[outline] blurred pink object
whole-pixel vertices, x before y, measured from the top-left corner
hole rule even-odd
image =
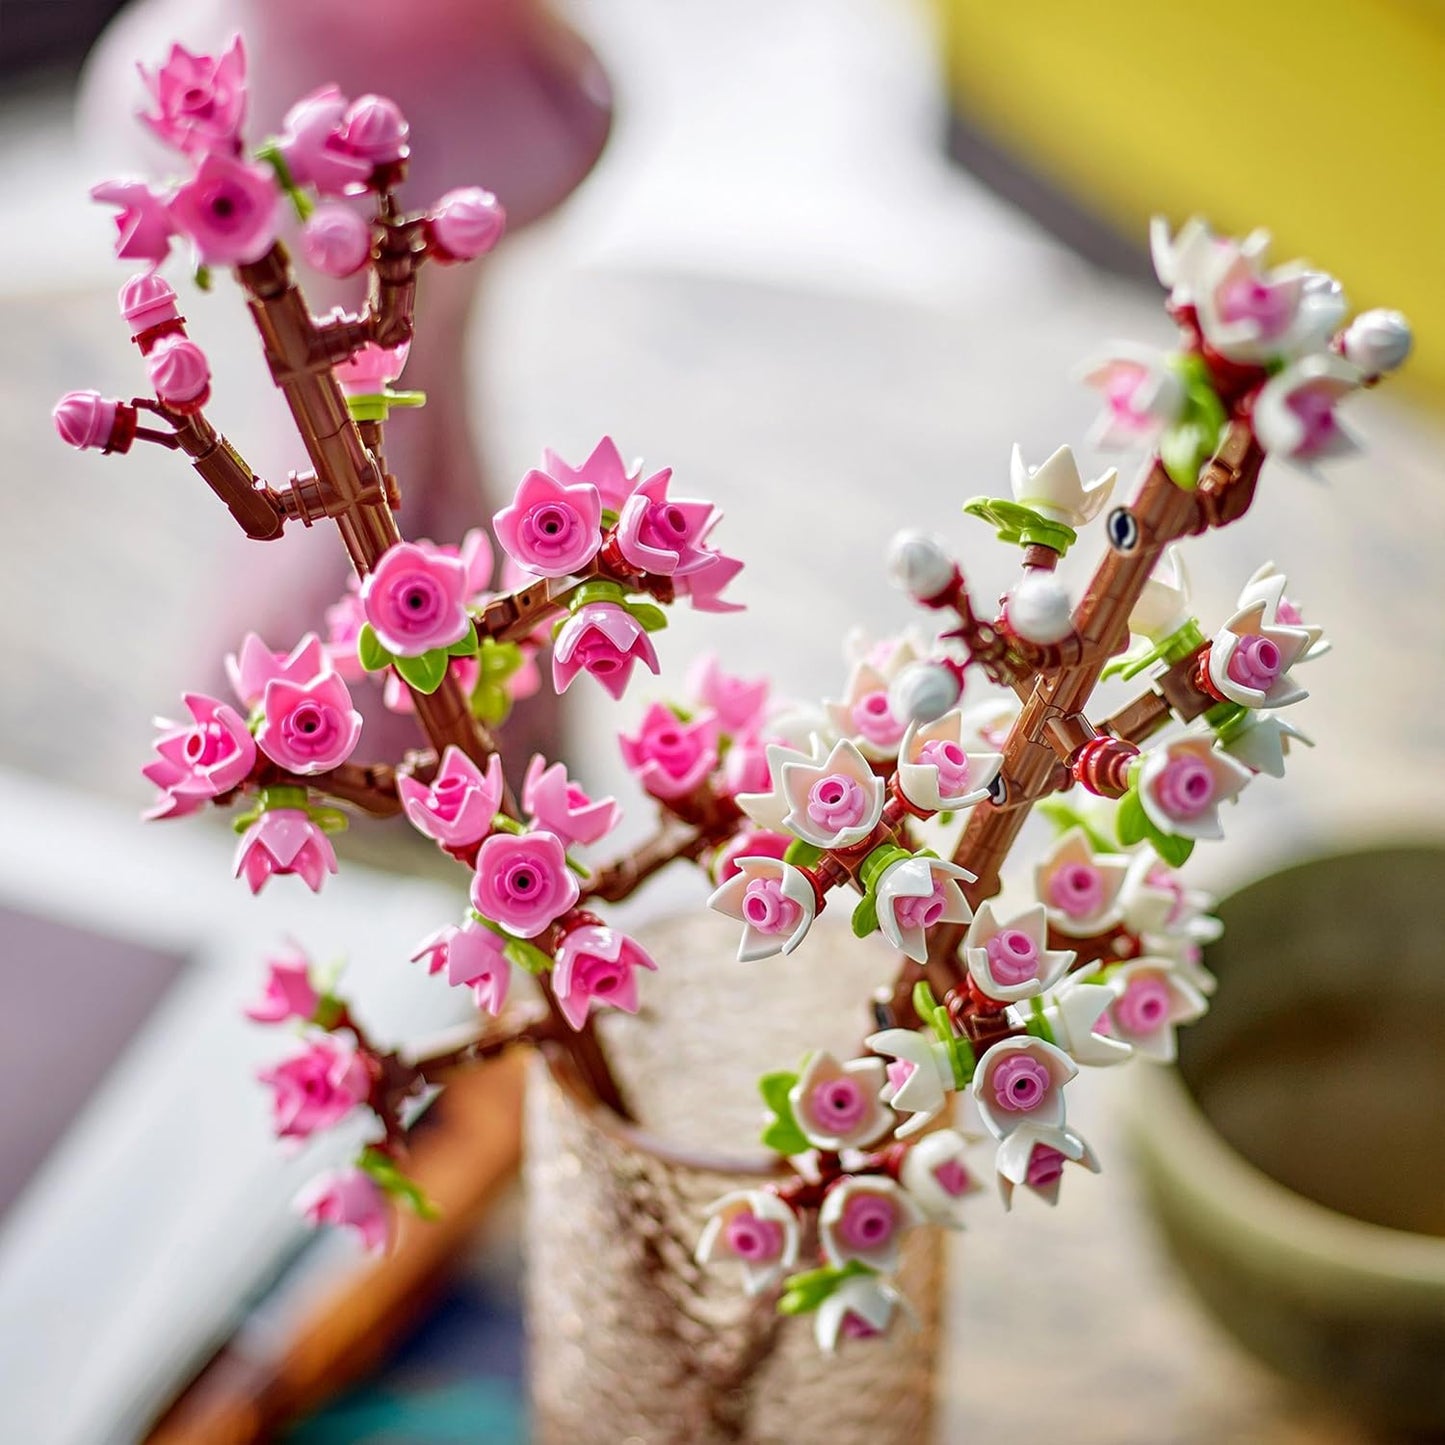
[[[219,57],[193,53],[175,43],[165,63],[154,75],[138,67],[157,108],[155,114],[142,112],[141,118],[164,143],[193,155],[214,151],[235,152],[247,104],[245,51],[239,34]]]
[[[348,1167],[324,1173],[306,1185],[296,1197],[295,1206],[307,1221],[315,1225],[344,1225],[356,1230],[365,1249],[374,1255],[383,1252],[389,1243],[392,1229],[392,1211],[387,1195],[368,1174],[359,1168]]]
[[[493,194],[478,185],[449,191],[431,210],[428,224],[431,238],[439,249],[438,259],[444,261],[469,261],[489,251],[500,239],[506,223],[506,212]]]
[[[301,243],[302,254],[308,264],[325,275],[335,278],[344,278],[360,270],[370,254],[371,230],[365,219],[344,204],[333,203],[319,206],[303,228]]]
[[[159,401],[179,411],[198,409],[209,399],[211,371],[203,349],[184,336],[171,335],[164,337],[153,346],[146,360],[147,370]]]
[[[99,393],[92,391],[74,391],[66,394],[57,402],[52,414],[59,436],[67,445],[80,449],[107,447],[114,428],[119,404],[115,399],[103,398]]]

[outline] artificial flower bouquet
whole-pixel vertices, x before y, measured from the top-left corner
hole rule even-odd
[[[1351,321],[1336,281],[1301,264],[1269,267],[1264,233],[1221,239],[1199,221],[1152,233],[1154,262],[1180,337],[1173,353],[1120,344],[1083,369],[1105,405],[1093,442],[1148,454],[1131,499],[1118,497],[1114,471],[1086,481],[1066,446],[1034,467],[1014,452],[1009,497],[978,497],[963,508],[1022,554],[1019,575],[999,606],[980,609],[948,547],[918,531],[893,541],[888,567],[933,622],[932,636],[889,641],[859,652],[840,699],[809,705],[699,659],[684,698],[652,701],[621,755],[661,820],[655,837],[611,862],[591,858],[620,818],[555,759],[508,757],[505,724],[514,700],[540,688],[599,687],[614,698],[659,665],[656,640],[676,604],[722,614],[741,564],[714,545],[715,506],[673,494],[671,471],[630,465],[609,438],[576,463],[547,451],[486,529],[450,545],[402,538],[384,443],[389,410],[425,400],[395,386],[407,359],[419,271],[482,256],[502,235],[503,207],[483,188],[456,189],[420,213],[402,208],[409,127],[391,101],[324,88],[297,101],[275,137],[247,146],[245,55],[239,38],[217,58],[175,49],[153,73],[143,122],[176,152],[179,181],[107,180],[93,195],[118,209],[116,255],[141,265],[119,298],[153,393],[126,402],[74,391],[54,411],[61,437],[73,446],[123,453],[142,442],[181,452],[256,541],[334,522],[356,576],[319,629],[296,640],[247,636],[226,663],[232,697],[186,694],[184,719],[163,727],[145,774],[159,789],[151,818],[230,808],[239,837],[234,871],[255,892],[291,874],[315,892],[338,867],[330,836],[353,818],[401,815],[467,872],[472,908],[418,943],[413,958],[443,985],[471,990],[481,1019],[473,1039],[437,1052],[389,1047],[362,1026],[336,985],[293,950],[274,957],[249,1016],[285,1036],[285,1057],[264,1072],[279,1137],[304,1141],[360,1110],[376,1124],[355,1162],[317,1178],[298,1201],[309,1219],[351,1227],[370,1249],[386,1247],[395,1208],[430,1209],[407,1169],[406,1128],[448,1072],[525,1043],[568,1058],[596,1101],[628,1115],[595,1015],[639,1008],[639,974],[670,965],[606,921],[606,909],[676,862],[708,871],[714,908],[738,921],[740,966],[808,967],[808,930],[823,909],[849,908],[855,935],[881,934],[898,962],[858,1014],[875,1022],[852,1059],[798,1047],[759,1083],[775,1177],[717,1200],[695,1251],[789,1313],[812,1313],[822,1348],[889,1330],[898,1314],[899,1237],[911,1227],[955,1225],[990,1164],[1006,1205],[1023,1189],[1053,1204],[1067,1172],[1100,1165],[1067,1116],[1068,1086],[1082,1068],[1172,1058],[1175,1028],[1202,1015],[1213,987],[1200,953],[1218,926],[1179,872],[1198,840],[1222,837],[1221,812],[1261,773],[1279,777],[1301,734],[1284,712],[1306,696],[1296,677],[1326,646],[1269,564],[1244,581],[1234,615],[1210,633],[1194,617],[1177,543],[1243,515],[1267,455],[1308,469],[1355,444],[1337,415],[1340,401],[1401,365],[1411,333],[1397,312],[1369,311]],[[259,479],[210,418],[210,368],[159,268],[175,247],[189,254],[198,285],[231,271],[311,464],[279,486]],[[364,307],[313,316],[278,232],[289,205],[306,262],[329,276],[366,275]],[[386,707],[415,716],[425,750],[369,761],[354,689],[380,685]],[[1001,871],[1036,804],[1058,831],[1033,864],[1028,902],[1000,906]],[[1099,521],[1102,556],[1077,602],[1057,579],[1056,564]],[[1105,717],[1090,710],[1099,683],[1138,678],[1139,694]],[[536,1006],[512,998],[519,970],[535,980]]]

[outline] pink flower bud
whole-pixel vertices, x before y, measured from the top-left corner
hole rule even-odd
[[[776,878],[758,878],[749,883],[743,893],[742,908],[743,921],[758,932],[765,935],[790,934],[801,919],[801,906],[784,895],[781,882]]]
[[[1170,818],[1186,820],[1198,817],[1210,807],[1214,799],[1214,778],[1209,766],[1201,759],[1195,756],[1186,755],[1171,759],[1162,770],[1154,785],[1154,795],[1162,811]]]
[[[161,324],[180,320],[176,292],[166,280],[154,272],[143,272],[127,280],[120,289],[118,301],[121,315],[127,322],[133,335],[139,335]]]
[[[64,443],[78,449],[109,449],[116,425],[120,403],[113,399],[103,398],[95,391],[74,391],[66,394],[58,401],[52,413],[58,434]]]
[[[426,222],[434,258],[445,263],[468,261],[489,251],[501,237],[505,226],[505,211],[494,195],[479,187],[468,187],[450,191],[438,201]]]
[[[345,149],[377,166],[393,164],[408,156],[409,125],[399,107],[387,97],[367,93],[354,101],[345,113],[340,140]]]
[[[397,778],[397,791],[406,816],[420,832],[446,847],[463,848],[482,839],[489,831],[501,803],[504,786],[500,755],[492,754],[485,772],[454,745],[444,751],[441,766],[429,787],[408,775]]]
[[[342,278],[352,275],[365,265],[371,251],[371,233],[367,221],[342,203],[319,206],[306,223],[302,231],[301,248],[307,262],[318,271],[328,276]]]
[[[158,111],[154,114],[141,114],[141,118],[163,142],[194,156],[215,151],[234,152],[239,140],[239,130],[247,105],[245,53],[239,34],[219,57],[191,53],[179,45],[173,45],[167,61],[154,73],[139,69]]]
[[[906,727],[892,712],[887,691],[879,689],[865,694],[852,706],[851,719],[857,734],[878,747],[889,748],[896,746],[902,737]]]
[[[1048,883],[1049,903],[1072,919],[1088,918],[1100,910],[1104,901],[1104,884],[1102,875],[1098,869],[1088,864],[1075,863],[1065,865],[1057,869],[1050,878]]]
[[[621,818],[621,809],[614,799],[609,797],[594,800],[576,783],[567,778],[565,766],[561,762],[548,767],[543,756],[535,755],[529,764],[523,783],[522,804],[537,826],[553,833],[567,846],[573,843],[593,844],[615,827]]]
[[[1029,1187],[1043,1189],[1055,1184],[1061,1177],[1066,1160],[1065,1154],[1046,1144],[1036,1144],[1031,1152],[1026,1173],[1026,1182]]]
[[[1037,977],[1040,962],[1038,947],[1028,934],[1018,929],[1004,929],[988,940],[986,947],[991,972],[1000,983],[1012,987]]]
[[[655,703],[649,706],[636,735],[619,734],[619,745],[624,760],[650,795],[664,799],[680,798],[692,793],[703,783],[718,761],[716,717],[706,712],[685,723],[665,704]]]
[[[656,963],[633,939],[602,925],[584,925],[570,929],[558,947],[552,977],[554,992],[563,1015],[574,1029],[580,1029],[592,1008],[603,1005],[634,1014],[638,1008],[637,969],[656,970]]]
[[[158,399],[169,408],[182,412],[197,412],[209,398],[211,373],[205,354],[199,346],[184,336],[169,335],[159,339],[146,358],[147,370]]]
[[[588,671],[615,699],[622,696],[635,664],[640,660],[654,675],[660,670],[656,652],[644,628],[621,606],[604,602],[584,605],[568,619],[556,637],[553,653],[553,681],[555,690],[560,693],[570,686],[579,671]]]
[[[326,874],[337,872],[335,852],[324,831],[301,809],[282,808],[268,810],[242,835],[237,848],[234,870],[237,877],[243,877],[253,893],[258,893],[272,876],[294,874],[301,877],[312,892],[318,892]]]
[[[935,767],[937,771],[937,791],[943,799],[962,797],[968,790],[970,767],[966,752],[958,743],[944,739],[931,739],[920,748],[916,761],[922,765]]]
[[[268,977],[261,998],[245,1009],[246,1017],[259,1023],[279,1023],[293,1018],[308,1022],[315,1016],[321,997],[310,979],[309,964],[304,954],[298,952],[268,960]]]
[[[387,1247],[392,1233],[392,1208],[385,1192],[366,1172],[357,1167],[322,1173],[297,1195],[295,1206],[307,1221],[314,1225],[337,1225],[355,1229],[368,1253],[380,1253]]]
[[[1170,1009],[1170,997],[1167,985],[1158,977],[1145,975],[1131,980],[1123,995],[1113,1005],[1112,1012],[1119,1025],[1130,1035],[1148,1035],[1168,1023]]]
[[[818,1084],[807,1098],[807,1106],[812,1119],[823,1132],[845,1136],[857,1127],[868,1113],[869,1100],[857,1081],[845,1075],[837,1075]]]
[[[248,776],[256,759],[256,746],[243,718],[233,708],[203,694],[185,694],[184,701],[193,721],[190,726],[167,725],[154,744],[156,756],[142,771],[144,776],[163,791],[146,815],[148,819],[181,816],[199,809],[205,802],[239,785]]]
[[[1277,680],[1283,668],[1283,658],[1279,646],[1266,637],[1256,635],[1242,638],[1230,656],[1227,671],[1229,677],[1241,686],[1264,692]]]

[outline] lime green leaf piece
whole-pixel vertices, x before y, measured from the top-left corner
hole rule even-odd
[[[653,604],[633,601],[625,604],[626,610],[648,633],[660,631],[668,626],[668,618],[663,609]]]
[[[1195,844],[1195,840],[1165,833],[1156,828],[1151,827],[1149,834],[1149,841],[1161,859],[1172,867],[1182,867],[1192,854]]]
[[[1055,797],[1042,800],[1035,807],[1061,833],[1075,827],[1082,829],[1093,850],[1102,853],[1113,853],[1118,844],[1103,833],[1078,810],[1062,799]]]
[[[553,966],[553,959],[541,949],[526,940],[511,937],[503,948],[504,957],[518,967],[535,976],[546,973]]]
[[[877,1273],[856,1260],[851,1260],[842,1267],[829,1265],[790,1276],[785,1280],[777,1307],[778,1313],[796,1315],[813,1312],[848,1279],[860,1275]]]
[[[212,289],[212,271],[210,267],[199,263],[195,268],[193,274],[194,282],[198,289],[205,293]]]
[[[342,810],[332,807],[320,805],[311,805],[306,810],[310,818],[326,834],[336,834],[346,831],[349,827],[349,818]]]
[[[1037,544],[1049,547],[1063,556],[1077,539],[1077,534],[1071,527],[1044,517],[1034,509],[1011,500],[978,496],[966,503],[963,509],[966,514],[978,517],[994,527],[1000,541],[1010,545],[1027,546]]]
[[[783,861],[795,867],[806,868],[814,865],[822,858],[824,850],[801,839],[795,839],[788,844]]]
[[[774,1118],[765,1126],[760,1137],[763,1146],[785,1157],[790,1157],[807,1152],[812,1147],[791,1117],[785,1120]]]
[[[1160,457],[1172,481],[1185,490],[1193,490],[1197,484],[1200,467],[1214,453],[1227,420],[1225,408],[1209,382],[1208,373],[1202,358],[1190,355],[1175,358],[1172,365],[1184,388],[1184,409],[1178,421],[1166,430],[1160,446]]]
[[[1121,798],[1116,816],[1116,828],[1120,843],[1127,846],[1141,841],[1147,836],[1150,826],[1137,791],[1130,790]]]
[[[524,660],[520,647],[515,642],[501,641],[488,637],[480,640],[478,658],[480,675],[492,682],[503,682],[520,669]]]
[[[397,657],[393,664],[397,672],[410,686],[425,694],[435,693],[447,675],[449,660],[446,648],[435,648],[415,657]]]
[[[869,893],[864,895],[852,913],[851,925],[854,935],[860,938],[865,937],[877,931],[879,927],[876,895]]]
[[[467,657],[476,656],[479,650],[478,638],[474,628],[470,627],[462,637],[448,646],[445,650],[449,657]]]
[[[764,1101],[773,1112],[781,1117],[792,1117],[789,1093],[798,1082],[799,1076],[796,1072],[786,1071],[777,1071],[762,1076],[758,1083],[758,1089]]]
[[[440,1217],[440,1212],[418,1184],[402,1173],[393,1160],[376,1149],[367,1148],[358,1161],[358,1167],[364,1172],[390,1197],[406,1207],[423,1220],[433,1221]]]
[[[512,703],[510,695],[505,687],[480,678],[472,693],[469,704],[472,715],[489,728],[499,727],[510,714]]]
[[[789,1072],[775,1072],[763,1076],[759,1081],[759,1090],[772,1115],[764,1128],[760,1139],[765,1147],[787,1157],[807,1152],[811,1146],[796,1122],[788,1094],[797,1081],[799,1075]]]
[[[394,656],[381,643],[370,623],[363,623],[358,635],[357,653],[360,664],[368,672],[381,670],[391,665]]]

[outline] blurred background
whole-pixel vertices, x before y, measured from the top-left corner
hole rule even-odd
[[[24,1441],[134,1439],[219,1346],[264,1379],[355,1269],[344,1241],[300,1252],[287,1198],[317,1162],[279,1159],[250,1070],[268,1048],[236,1019],[265,949],[288,930],[323,954],[350,948],[353,987],[397,1034],[454,1020],[455,1004],[396,968],[402,950],[456,908],[454,886],[395,835],[353,841],[355,863],[316,901],[232,885],[223,827],[140,828],[150,716],[218,677],[217,658],[251,624],[288,646],[341,588],[339,550],[321,530],[258,557],[180,464],[156,454],[102,462],[56,443],[49,407],[72,386],[129,396],[141,380],[112,299],[128,268],[111,257],[109,215],[85,199],[97,179],[157,161],[129,116],[143,99],[131,62],[246,31],[256,82],[253,137],[319,82],[395,94],[413,121],[415,204],[465,181],[492,186],[521,226],[484,264],[423,278],[422,338],[406,378],[433,399],[393,424],[395,470],[417,483],[402,522],[413,535],[453,536],[495,506],[546,445],[577,461],[606,433],[726,510],[725,546],[747,558],[736,617],[679,616],[664,638],[665,686],[703,646],[739,672],[777,671],[800,696],[837,696],[847,628],[887,634],[913,620],[882,574],[882,541],[903,524],[952,537],[980,596],[1003,589],[1013,561],[958,510],[964,498],[1004,487],[1012,444],[1036,463],[1065,440],[1081,451],[1094,402],[1070,371],[1105,340],[1170,341],[1145,242],[1148,216],[1206,214],[1222,232],[1269,227],[1278,260],[1300,255],[1340,276],[1355,307],[1397,306],[1415,321],[1419,350],[1398,381],[1351,404],[1367,450],[1320,482],[1272,465],[1245,522],[1188,549],[1199,615],[1212,628],[1256,565],[1272,556],[1335,644],[1296,719],[1318,745],[1246,796],[1227,846],[1190,865],[1198,881],[1224,890],[1340,847],[1434,839],[1445,790],[1445,587],[1434,550],[1444,526],[1445,195],[1435,178],[1444,137],[1445,12],[1421,0],[1217,4],[1208,12],[1118,0],[1104,12],[1055,0],[1008,7],[966,0],[599,0],[542,10],[528,0],[414,0],[414,4],[5,0],[0,15],[0,131],[13,259],[0,276],[3,358],[0,631],[7,694],[0,730],[0,1079],[0,1435]],[[1162,1250],[1125,1137],[1132,1077],[1091,1079],[1084,1128],[1108,1166],[1051,1213],[981,1204],[955,1256],[943,1439],[1356,1441],[1377,1438],[1321,1395],[1289,1388],[1205,1316]],[[473,1191],[482,1242],[452,1249],[427,1276],[419,1329],[348,1395],[293,1434],[296,1441],[522,1439],[516,1223],[490,1183]],[[183,302],[216,371],[215,416],[263,476],[302,464],[231,286]],[[582,778],[627,796],[611,737],[646,701],[637,689],[618,710],[584,695],[563,721]],[[514,1094],[475,1103],[494,1132],[515,1126]],[[641,901],[653,913],[697,897],[671,878]],[[1422,1072],[1413,1107],[1439,1110],[1445,1079]]]

